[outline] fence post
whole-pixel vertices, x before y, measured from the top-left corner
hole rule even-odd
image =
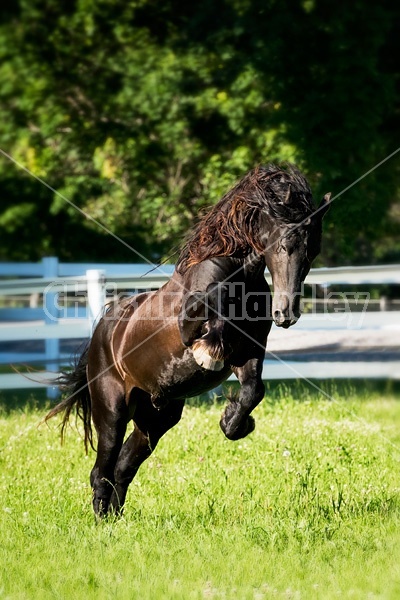
[[[106,300],[105,285],[105,270],[87,270],[86,273],[88,299],[87,297],[88,315],[92,333],[99,319],[101,318]]]
[[[380,299],[379,303],[380,307],[380,311],[388,311],[389,307],[389,304],[387,296],[381,296]]]
[[[57,324],[59,315],[58,304],[58,292],[47,292],[43,298],[43,302],[45,311],[45,324]],[[46,370],[58,372],[59,368],[58,360],[60,355],[59,348],[59,339],[45,339]],[[43,269],[43,278],[58,278],[58,257],[45,257],[42,259]],[[60,395],[57,387],[47,387],[47,397],[54,399]]]

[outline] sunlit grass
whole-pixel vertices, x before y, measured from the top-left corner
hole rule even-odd
[[[86,458],[80,435],[72,428],[61,448],[56,423],[36,428],[46,410],[30,401],[0,412],[0,534],[0,598],[138,598],[142,599],[221,598],[398,598],[400,594],[400,404],[395,394],[372,390],[327,387],[333,401],[302,385],[276,386],[255,412],[256,432],[235,444],[225,439],[218,425],[222,405],[191,402],[180,424],[167,434],[131,486],[123,519],[94,524],[88,476],[94,460],[93,453]]]

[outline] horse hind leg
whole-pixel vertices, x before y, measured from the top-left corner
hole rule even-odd
[[[128,410],[125,400],[125,394],[122,383],[113,374],[107,373],[91,382],[92,417],[98,436],[97,456],[95,464],[91,472],[90,480],[93,493],[93,508],[96,516],[102,517],[107,514],[114,485],[114,470],[123,442],[128,420]]]
[[[142,463],[152,454],[160,438],[180,420],[185,400],[171,400],[163,410],[157,410],[151,403],[150,397],[146,394],[137,401],[134,417],[135,426],[134,430],[126,440],[123,445],[116,464],[114,475],[114,483],[110,506],[117,514],[121,514],[123,509],[128,488]]]
[[[116,465],[114,473],[114,483],[110,501],[110,508],[117,514],[122,514],[128,487],[135,476],[140,466],[151,454],[153,449],[148,435],[135,426],[134,431],[131,433],[122,446]]]

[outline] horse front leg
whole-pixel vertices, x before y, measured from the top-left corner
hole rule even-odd
[[[198,365],[208,370],[219,371],[223,369],[225,360],[229,353],[224,338],[225,320],[224,316],[226,311],[228,292],[228,286],[215,283],[210,283],[207,288],[206,293],[196,292],[189,295],[178,317],[178,323],[182,341],[187,346],[192,348],[194,358]]]
[[[220,422],[220,426],[226,437],[231,440],[237,440],[245,437],[253,431],[255,426],[254,418],[250,414],[263,398],[265,387],[261,379],[264,355],[262,357],[251,359],[245,363],[243,367],[234,367],[233,370],[241,385],[239,393],[232,397],[224,412]]]

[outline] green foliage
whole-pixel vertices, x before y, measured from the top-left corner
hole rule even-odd
[[[59,444],[59,430],[56,425],[36,427],[45,413],[33,403],[0,411],[0,477],[2,540],[0,547],[0,590],[4,598],[90,598],[169,599],[201,598],[259,600],[275,597],[326,599],[335,598],[399,598],[399,547],[400,503],[398,479],[400,407],[396,396],[360,390],[323,388],[333,400],[295,383],[274,389],[255,411],[257,426],[254,434],[237,443],[226,440],[218,426],[222,406],[191,405],[185,409],[182,422],[165,436],[151,458],[141,468],[130,489],[124,518],[95,524],[91,508],[91,493],[88,478],[95,454],[85,457],[82,440],[75,430],[69,430],[64,447]]]
[[[220,0],[181,4],[173,0],[156,3],[151,0],[20,0],[0,8],[3,23],[0,27],[0,147],[101,223],[153,260],[180,241],[202,208],[216,201],[230,185],[258,162],[287,161],[297,162],[310,176],[317,199],[329,189],[336,195],[397,147],[399,126],[397,104],[398,9],[393,3],[305,1]],[[125,248],[51,192],[1,157],[0,184],[4,187],[0,221],[2,258],[36,258],[51,252],[69,260],[90,259],[135,260]],[[385,232],[394,237],[396,233],[389,207],[397,197],[398,163],[395,158],[339,198],[329,216],[323,260],[333,264],[355,261],[386,260],[388,240],[381,241]],[[30,243],[16,243],[25,238],[29,228]]]

